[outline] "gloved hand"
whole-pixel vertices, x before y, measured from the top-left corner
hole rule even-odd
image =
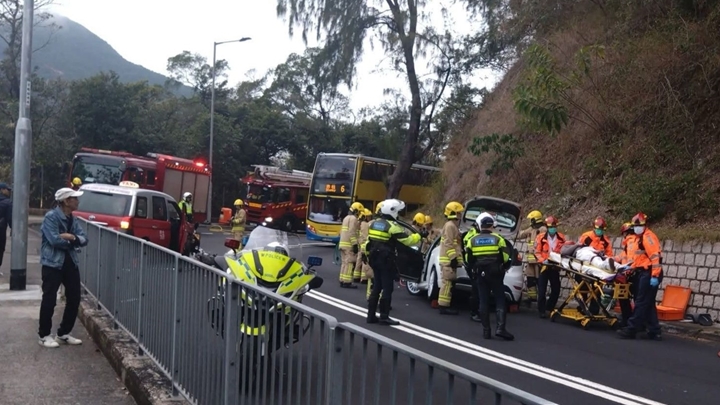
[[[367,264],[368,262],[367,255],[363,253],[362,252],[361,259],[364,264]]]
[[[650,281],[650,284],[653,288],[658,286],[659,284],[659,279],[656,277],[652,277]]]
[[[451,261],[450,266],[451,267],[454,269],[458,267],[459,267],[458,261],[457,258],[453,258]]]
[[[352,250],[353,248],[353,253],[356,254],[359,252],[359,248],[358,245],[353,245]]]
[[[426,230],[424,229],[419,232],[419,233],[422,238],[426,238],[429,234],[430,233]]]

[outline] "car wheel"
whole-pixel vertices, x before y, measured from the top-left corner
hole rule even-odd
[[[409,281],[406,281],[405,284],[406,289],[410,295],[414,296],[418,296],[421,295],[422,291],[420,288],[418,283]]]
[[[430,274],[428,280],[428,298],[430,301],[437,300],[439,295],[439,288],[437,276],[437,272],[434,266],[431,269]]]

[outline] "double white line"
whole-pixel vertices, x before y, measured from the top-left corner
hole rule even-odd
[[[502,365],[576,390],[620,404],[629,405],[665,405],[665,404],[625,392],[582,378],[564,373],[470,343],[411,323],[395,317],[402,325],[391,326],[396,329],[418,337],[476,357]],[[356,315],[366,317],[367,309],[316,291],[309,291],[306,296]]]

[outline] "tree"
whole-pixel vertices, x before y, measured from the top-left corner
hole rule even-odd
[[[176,86],[183,84],[191,87],[203,103],[209,106],[211,97],[211,92],[213,68],[207,63],[207,59],[200,54],[183,51],[183,52],[168,59],[167,65],[167,69],[170,74],[170,78],[167,83],[168,86]],[[224,60],[215,60],[215,74],[216,78],[215,93],[216,100],[219,99],[223,100],[228,97],[229,93],[227,86],[226,72],[229,68],[228,63]]]
[[[453,73],[453,39],[448,29],[442,34],[430,26],[419,26],[430,19],[424,8],[429,3],[425,0],[408,0],[403,4],[397,0],[376,0],[368,1],[346,0],[329,1],[323,0],[278,0],[277,13],[279,17],[289,16],[289,35],[293,35],[295,26],[302,27],[302,37],[307,45],[309,31],[316,30],[318,42],[324,37],[325,42],[318,56],[318,68],[331,85],[337,86],[342,83],[352,86],[357,64],[364,51],[365,40],[368,34],[375,34],[385,52],[392,60],[394,68],[406,75],[411,97],[407,108],[408,126],[396,168],[387,181],[387,198],[397,197],[412,164],[433,147],[427,144],[420,149],[420,138],[422,130],[430,134],[432,118]],[[422,82],[417,66],[417,57],[430,56],[430,66],[436,77]],[[429,144],[434,143],[431,137]]]

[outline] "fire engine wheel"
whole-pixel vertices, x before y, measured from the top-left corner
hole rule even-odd
[[[281,224],[283,230],[287,232],[291,232],[295,230],[295,220],[292,216],[287,216],[282,218],[282,220]]]

